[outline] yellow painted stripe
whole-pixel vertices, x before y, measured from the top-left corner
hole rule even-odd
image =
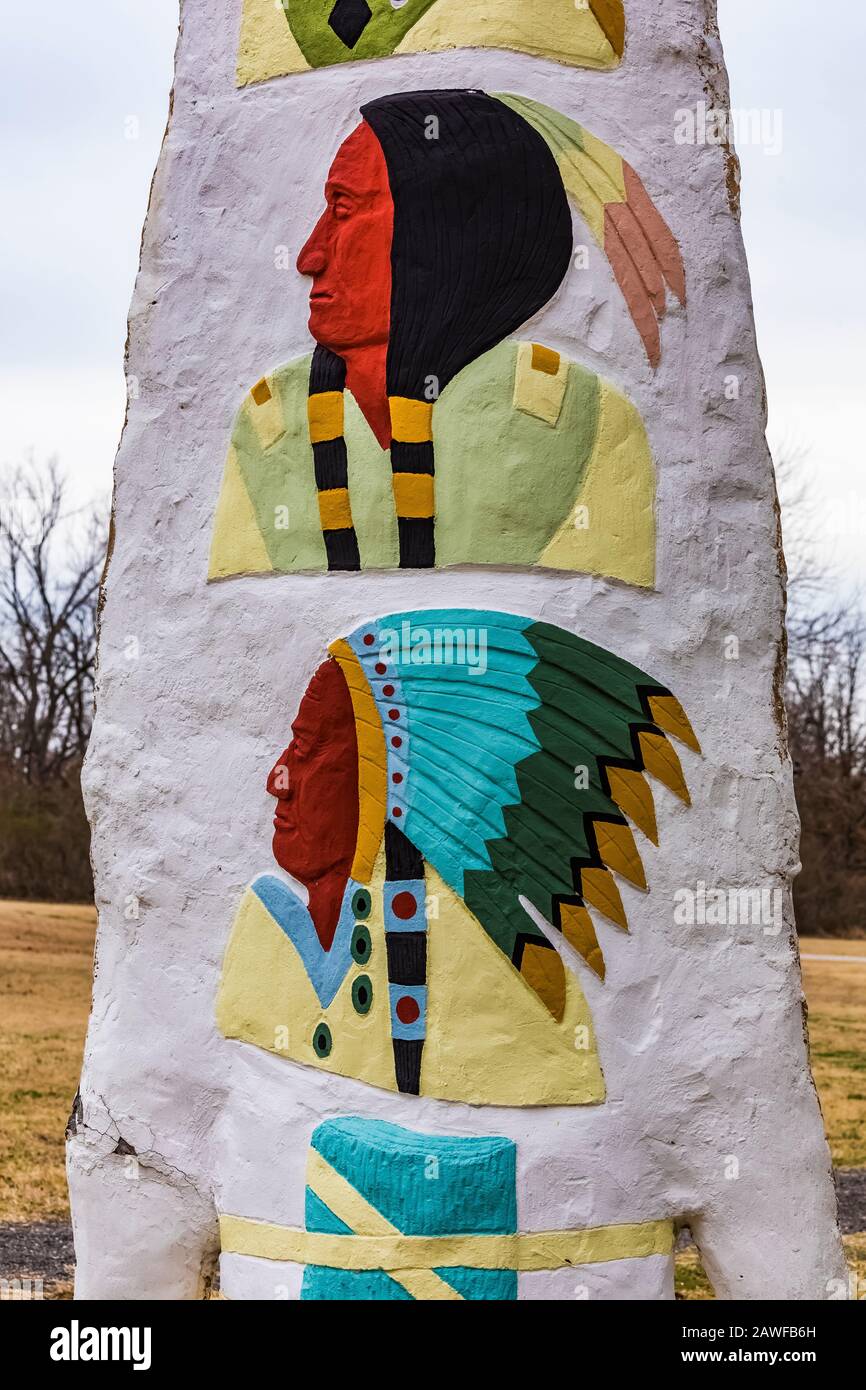
[[[308,1156],[306,1176],[307,1185],[329,1208],[338,1219],[360,1234],[369,1235],[388,1235],[399,1234],[399,1228],[394,1225],[360,1194],[354,1186],[330,1164],[315,1148],[310,1148]]]
[[[349,689],[355,720],[359,754],[359,829],[351,875],[358,882],[369,885],[384,833],[387,791],[387,756],[381,720],[371,691],[355,653],[342,638],[330,644],[329,651],[339,664]]]
[[[407,518],[431,518],[434,513],[434,480],[431,474],[393,473],[393,489],[397,516]]]
[[[336,530],[350,528],[353,523],[348,488],[338,488],[319,492],[318,498],[321,526],[323,530]]]
[[[343,393],[338,391],[316,393],[308,397],[307,407],[311,443],[325,442],[340,437],[344,429],[344,404]]]
[[[400,1237],[399,1229],[391,1223],[314,1149],[310,1148],[307,1167],[307,1184],[336,1217],[362,1237]],[[462,1301],[461,1295],[430,1269],[419,1268],[392,1275],[417,1301]]]
[[[571,1231],[548,1231],[502,1235],[409,1236],[404,1234],[336,1235],[309,1232],[224,1214],[219,1220],[223,1252],[355,1271],[386,1270],[389,1274],[456,1267],[496,1270],[536,1271],[672,1253],[674,1238],[672,1222],[664,1221],[609,1226]]]
[[[395,441],[405,443],[421,443],[429,441],[432,437],[432,419],[433,403],[396,396],[389,398],[392,436]]]

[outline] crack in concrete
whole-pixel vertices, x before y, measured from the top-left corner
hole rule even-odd
[[[84,1106],[79,1092],[76,1097],[78,1108],[75,1127],[71,1134],[67,1129],[67,1137],[77,1137],[83,1130],[104,1140],[115,1140],[116,1147],[111,1151],[111,1156],[134,1157],[136,1164],[170,1183],[173,1176],[181,1181],[173,1185],[184,1185],[191,1188],[199,1199],[212,1205],[212,1197],[210,1193],[205,1194],[193,1177],[178,1166],[172,1164],[154,1148],[136,1150],[122,1135],[121,1128],[104,1097],[98,1093],[97,1099],[109,1120],[109,1128],[101,1130],[85,1118]],[[142,1125],[149,1133],[152,1141],[154,1135],[143,1122],[134,1122]]]

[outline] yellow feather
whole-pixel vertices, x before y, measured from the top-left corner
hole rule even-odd
[[[689,793],[678,756],[672,746],[663,735],[644,731],[639,734],[639,744],[645,769],[665,785],[687,805],[691,804]]]
[[[587,903],[594,907],[615,924],[628,932],[628,922],[619,891],[611,874],[604,868],[585,868],[580,871],[581,895]]]
[[[650,785],[639,771],[627,768],[607,767],[606,772],[611,797],[625,815],[629,817],[653,844],[658,844],[658,834],[653,797]]]
[[[605,977],[605,962],[591,917],[586,908],[572,904],[562,904],[560,908],[561,929],[565,939],[586,961],[589,966],[602,981]]]
[[[685,744],[696,753],[701,754],[700,744],[680,703],[673,694],[662,696],[651,696],[648,702],[653,721],[663,730]]]
[[[615,823],[603,821],[593,821],[596,839],[600,856],[606,866],[643,890],[647,888],[646,879],[641,859],[631,831],[625,823]]]

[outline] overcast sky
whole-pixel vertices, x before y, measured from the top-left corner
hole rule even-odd
[[[0,463],[18,460],[31,445],[41,455],[56,453],[73,477],[79,497],[108,487],[125,404],[122,362],[126,322],[149,186],[165,124],[177,23],[177,0],[86,0],[44,0],[38,5],[5,6],[2,69],[3,218],[0,222],[0,281],[3,299],[0,392],[3,426]],[[720,20],[736,108],[781,112],[781,153],[742,142],[744,231],[750,259],[760,347],[768,382],[771,442],[788,439],[810,449],[809,460],[822,508],[819,546],[840,572],[840,582],[866,583],[866,475],[863,464],[864,338],[866,307],[861,63],[866,41],[866,10],[859,0],[842,0],[821,10],[802,0],[719,0]]]

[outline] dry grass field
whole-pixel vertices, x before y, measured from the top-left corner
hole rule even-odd
[[[684,1300],[708,1300],[714,1298],[697,1253],[693,1248],[678,1253],[676,1257],[676,1281],[677,1297]],[[849,1266],[859,1282],[858,1287],[863,1289],[866,1278],[866,1235],[849,1235],[843,1237]]]
[[[90,907],[0,903],[0,1222],[26,1222],[69,1219],[64,1167],[64,1130],[77,1085],[90,995],[95,913]],[[801,943],[813,1066],[835,1164],[845,1167],[866,1167],[866,941],[802,939]],[[677,1285],[679,1296],[688,1299],[712,1297],[694,1250],[678,1255]],[[866,1233],[845,1237],[850,1260],[860,1277],[866,1279]],[[864,964],[810,959],[813,955],[862,957]]]
[[[801,944],[804,985],[809,1008],[809,1028],[813,1071],[818,1089],[834,1163],[843,1167],[866,1167],[866,940],[822,940],[803,938]],[[809,959],[812,955],[862,957],[864,965]]]
[[[834,1163],[841,1167],[866,1167],[866,940],[800,938],[804,987],[808,1003],[811,1061]],[[677,1255],[677,1292],[684,1299],[707,1299],[713,1297],[695,1249],[687,1250]],[[848,1260],[860,1280],[866,1280],[866,1233],[844,1237]],[[863,957],[863,966],[848,961],[814,960],[811,956]]]
[[[77,1086],[90,999],[95,911],[89,907],[0,902],[0,1221],[26,1221],[69,1218],[64,1165],[64,1131]]]

